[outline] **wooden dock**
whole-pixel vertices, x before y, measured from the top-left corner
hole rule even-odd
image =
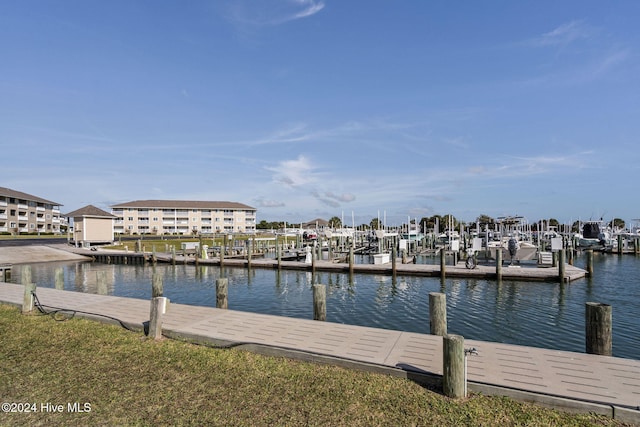
[[[234,346],[258,353],[331,364],[409,378],[422,383],[439,384],[443,367],[442,337],[430,335],[260,314],[171,303],[164,317],[163,334],[167,337],[218,346]],[[640,360],[635,360],[472,340],[465,340],[465,348],[475,348],[478,354],[467,356],[469,387],[470,392],[507,396],[572,411],[594,412],[634,423],[640,423]],[[39,287],[36,292],[39,303],[48,309],[61,308],[82,317],[111,322],[117,319],[133,329],[142,331],[149,320],[150,304],[147,300],[90,294]],[[22,285],[0,283],[0,302],[22,305],[24,290]]]
[[[194,256],[174,255],[168,253],[130,252],[106,250],[91,251],[86,249],[73,249],[74,253],[90,257],[99,262],[125,264],[143,264],[147,262],[210,265],[242,268],[289,269],[311,271],[341,272],[346,273],[352,271],[356,274],[388,274],[433,277],[441,277],[440,264],[417,264],[409,263],[403,264],[401,258],[396,259],[395,269],[393,263],[381,264],[354,264],[350,266],[348,262],[336,262],[324,260],[317,260],[312,263],[301,261],[280,260],[261,257],[250,261],[245,257],[232,257],[201,259]],[[555,282],[559,281],[559,267],[513,266],[504,265],[501,271],[502,280],[535,281],[548,281]],[[460,261],[453,265],[445,265],[445,277],[458,278],[469,278],[493,280],[497,279],[496,266],[479,264],[473,269],[466,268],[464,262]],[[586,277],[587,271],[565,263],[564,281],[569,282]]]

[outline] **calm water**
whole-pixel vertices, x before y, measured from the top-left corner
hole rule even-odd
[[[349,275],[336,273],[311,273],[285,270],[241,269],[207,267],[158,265],[154,269],[164,277],[164,294],[173,302],[194,305],[215,306],[215,280],[220,277],[229,278],[229,309],[300,318],[313,318],[311,284],[318,283],[327,284],[327,321],[423,333],[429,333],[428,294],[435,291],[447,294],[448,331],[471,339],[584,352],[584,314],[586,302],[598,302],[613,305],[613,355],[640,360],[640,257],[594,254],[594,277],[573,282],[569,284],[507,281],[500,284],[494,281],[467,279],[448,279],[442,284],[439,278],[399,277],[355,274],[350,280]],[[107,294],[150,299],[153,267],[76,263],[32,264],[32,276],[39,287],[53,287],[54,270],[62,265],[65,273],[65,289],[98,294],[97,271],[107,271]],[[574,265],[584,267],[585,259],[579,256]],[[20,271],[14,271],[13,282],[20,283]]]

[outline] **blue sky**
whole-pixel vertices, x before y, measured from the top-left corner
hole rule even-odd
[[[65,212],[90,204],[106,209],[114,203],[143,199],[228,200],[257,207],[259,220],[297,222],[343,215],[346,222],[366,223],[379,215],[392,224],[426,216],[451,214],[468,222],[479,216],[523,215],[531,222],[550,217],[566,223],[579,219],[619,217],[628,221],[640,217],[638,189],[640,117],[640,1],[401,1],[275,0],[161,1],[23,0],[0,2],[0,185],[63,203]]]

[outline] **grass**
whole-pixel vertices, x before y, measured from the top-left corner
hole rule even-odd
[[[49,316],[22,316],[17,308],[0,303],[0,402],[35,402],[38,413],[0,413],[0,426],[146,425],[303,426],[411,426],[415,425],[462,426],[526,425],[539,426],[624,426],[615,420],[590,414],[569,414],[505,398],[474,395],[464,400],[452,400],[407,380],[327,366],[258,355],[233,349],[215,349],[172,340],[154,341],[119,327],[81,319],[58,321]],[[64,407],[63,413],[44,412],[40,405],[49,402]],[[67,410],[69,404],[90,404],[90,412],[74,413]]]

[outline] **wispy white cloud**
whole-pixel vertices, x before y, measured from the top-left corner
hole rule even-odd
[[[315,15],[325,7],[325,3],[321,0],[234,0],[229,7],[228,19],[237,25],[259,27],[280,25],[292,21],[309,17]]]
[[[312,0],[293,0],[293,2],[297,4],[304,8],[302,10],[296,13],[288,20],[304,18],[313,15],[317,13],[325,7],[324,2],[320,1]]]
[[[304,123],[295,123],[293,124],[285,125],[284,127],[275,131],[263,138],[261,138],[248,142],[248,145],[257,145],[272,144],[287,143],[307,141],[312,138],[312,133],[308,132],[308,126]]]
[[[544,46],[565,46],[572,43],[577,40],[590,37],[591,30],[582,20],[574,20],[561,25],[548,32],[542,34],[530,40],[531,45],[543,47]]]

